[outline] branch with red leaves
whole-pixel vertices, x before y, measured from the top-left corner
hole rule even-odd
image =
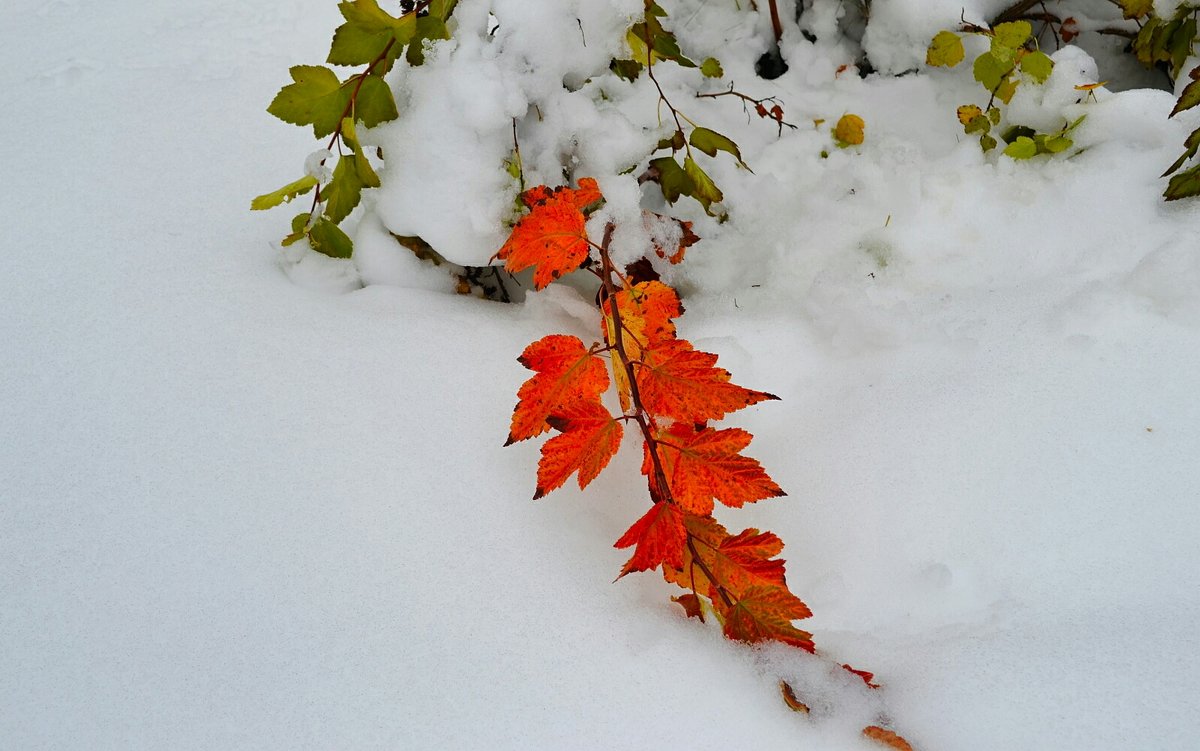
[[[646,278],[650,252],[673,264],[699,239],[688,224],[645,211],[645,222],[678,222],[677,248],[649,247],[647,257],[622,271],[615,266],[609,251],[615,225],[606,224],[600,244],[588,238],[587,215],[604,201],[595,179],[582,178],[578,188],[538,186],[521,195],[530,212],[520,220],[497,255],[511,274],[531,269],[536,290],[583,267],[599,278],[600,339],[588,346],[575,335],[550,334],[526,347],[517,361],[535,373],[519,388],[506,445],[552,433],[542,446],[534,498],[539,499],[576,476],[581,490],[597,478],[620,448],[626,424],[635,424],[644,450],[641,471],[646,479],[651,507],[614,543],[618,549],[634,549],[618,576],[655,569],[685,592],[673,598],[689,616],[705,619],[705,612],[714,614],[728,638],[749,643],[776,641],[816,653],[812,635],[793,624],[812,615],[808,607],[787,585],[780,537],[751,527],[733,535],[712,516],[717,502],[733,508],[785,494],[756,460],[742,453],[754,436],[740,428],[715,428],[708,424],[749,406],[779,397],[733,384],[729,372],[717,366],[717,355],[701,351],[679,336],[674,321],[684,313],[677,291],[655,278]],[[804,705],[785,683],[784,701],[798,712]],[[614,415],[602,398],[614,388],[620,413]],[[842,665],[874,689],[873,674]]]
[[[652,506],[615,544],[634,551],[620,575],[661,568],[664,578],[687,591],[677,600],[690,614],[703,617],[705,601],[729,638],[749,642],[775,640],[814,652],[811,634],[794,627],[793,621],[809,617],[812,611],[787,587],[779,537],[752,528],[733,535],[711,516],[716,502],[734,507],[785,494],[756,460],[742,453],[753,437],[740,428],[715,428],[707,424],[742,408],[778,397],[732,384],[729,372],[716,366],[717,355],[698,350],[677,335],[674,321],[683,311],[676,291],[659,280],[634,281],[615,267],[608,250],[614,227],[609,224],[599,245],[587,236],[585,210],[603,199],[594,181],[584,178],[577,189],[536,187],[522,196],[532,211],[520,221],[498,255],[513,273],[532,267],[537,289],[592,260],[591,270],[600,278],[601,341],[590,346],[573,336],[550,335],[528,346],[518,361],[536,373],[519,390],[508,443],[556,432],[543,446],[534,498],[545,496],[576,473],[581,489],[594,480],[620,448],[625,423],[636,424],[643,444],[642,473],[646,476]],[[601,400],[614,384],[622,413],[614,416]]]

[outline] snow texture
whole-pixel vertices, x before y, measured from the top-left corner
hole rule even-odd
[[[339,19],[335,5],[201,0],[183,5],[12,0],[0,48],[9,166],[0,319],[0,749],[869,749],[862,726],[888,723],[922,750],[1181,751],[1195,749],[1200,493],[1200,258],[1194,240],[1200,202],[1163,203],[1161,171],[1177,157],[1196,117],[1168,118],[1171,92],[1113,85],[1085,98],[1074,86],[1106,78],[1117,57],[1095,33],[1056,53],[1052,80],[1018,95],[1007,115],[1051,128],[1086,114],[1070,153],[1021,162],[982,152],[954,118],[955,106],[987,98],[966,69],[923,70],[924,45],[936,30],[991,17],[1005,2],[875,0],[862,45],[881,75],[856,76],[863,49],[831,34],[850,20],[831,0],[807,2],[802,31],[788,15],[782,47],[791,69],[775,82],[754,75],[770,26],[744,2],[665,2],[686,53],[721,58],[725,82],[663,63],[662,86],[688,117],[737,139],[752,175],[726,156],[701,160],[725,192],[723,225],[685,199],[672,208],[704,238],[672,274],[687,299],[680,334],[719,356],[738,383],[782,396],[727,420],[756,434],[752,452],[790,495],[718,516],[729,526],[771,529],[785,540],[790,585],[816,613],[808,622],[823,656],[734,644],[680,613],[656,574],[613,580],[626,556],[611,545],[647,504],[632,442],[585,494],[569,487],[532,503],[537,442],[502,449],[527,343],[553,331],[595,339],[596,317],[588,292],[558,284],[509,306],[451,294],[452,280],[395,244],[389,233],[420,236],[455,263],[484,264],[502,243],[518,186],[504,171],[517,126],[527,185],[599,177],[625,258],[661,229],[635,221],[637,204],[668,209],[635,179],[663,130],[651,82],[619,82],[606,69],[640,1],[462,0],[454,40],[431,45],[426,66],[391,75],[404,117],[360,135],[386,152],[383,185],[353,217],[356,259],[342,262],[279,243],[288,212],[248,213],[249,198],[302,175],[313,137],[262,112],[293,64],[318,62]],[[753,96],[778,96],[796,130],[778,130],[729,98],[693,100],[691,90],[721,91],[729,80]],[[829,129],[847,111],[865,117],[866,143],[838,150]],[[788,679],[814,711],[796,716],[779,701],[778,679]],[[839,662],[874,671],[883,688],[871,692]]]

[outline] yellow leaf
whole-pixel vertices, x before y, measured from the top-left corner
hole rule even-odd
[[[957,115],[961,124],[966,125],[976,118],[983,115],[981,108],[975,105],[964,105],[957,108]]]
[[[835,127],[833,135],[839,146],[843,147],[862,144],[865,138],[865,121],[859,115],[847,114],[841,117]]]

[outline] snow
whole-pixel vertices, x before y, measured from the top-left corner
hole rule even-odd
[[[528,183],[597,174],[617,216],[634,216],[637,176],[617,176],[660,138],[653,87],[608,78],[606,41],[641,3],[463,1],[464,36],[432,50],[427,68],[393,77],[411,116],[363,135],[364,142],[413,146],[381,173],[386,186],[355,219],[356,260],[346,263],[278,244],[289,213],[249,214],[249,198],[299,177],[314,140],[263,112],[291,65],[319,61],[339,20],[335,7],[205,0],[177,7],[13,0],[0,49],[9,161],[0,324],[0,749],[414,749],[877,748],[858,735],[864,724],[889,724],[922,749],[1184,750],[1195,747],[1200,491],[1194,460],[1200,450],[1200,260],[1194,240],[1200,202],[1162,203],[1160,172],[1178,156],[1195,117],[1168,118],[1170,92],[1116,87],[1080,102],[1073,85],[1109,76],[1105,53],[1064,49],[1047,88],[1018,95],[1009,112],[1055,124],[1086,114],[1070,154],[1021,162],[982,153],[954,119],[954,107],[986,96],[965,69],[862,78],[836,69],[857,59],[853,43],[784,33],[790,72],[772,83],[753,76],[765,26],[732,3],[682,2],[672,11],[684,49],[718,56],[738,91],[779,97],[796,131],[777,131],[729,99],[687,100],[700,74],[661,66],[667,94],[695,120],[736,138],[753,175],[723,157],[704,162],[725,192],[730,221],[719,225],[686,198],[673,208],[703,236],[674,278],[686,296],[680,334],[719,356],[738,383],[783,397],[730,417],[788,497],[718,514],[728,526],[770,528],[785,540],[790,585],[816,613],[806,622],[824,656],[734,644],[680,613],[654,574],[613,580],[626,556],[611,545],[647,504],[632,443],[585,493],[568,487],[532,503],[536,441],[502,449],[527,343],[554,331],[595,338],[592,299],[561,284],[509,306],[451,294],[452,280],[394,244],[387,232],[420,234],[457,263],[483,263],[498,247],[515,191],[504,169],[516,116]],[[876,2],[864,44],[880,70],[914,68],[915,45],[956,22],[964,3]],[[866,143],[837,150],[828,129],[846,111],[866,118]],[[791,681],[814,713],[795,716],[778,697],[778,679]],[[838,663],[873,670],[884,688],[871,692]],[[830,30],[839,21],[828,3],[806,22]],[[538,23],[549,32],[541,44],[515,30]],[[969,3],[968,21],[1005,5]],[[622,240],[629,250],[647,230],[637,223]],[[502,27],[489,45],[489,11]]]

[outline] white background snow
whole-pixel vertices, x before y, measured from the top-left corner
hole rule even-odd
[[[526,343],[553,331],[595,336],[586,298],[561,287],[508,306],[451,294],[451,283],[384,242],[381,226],[418,220],[403,205],[423,185],[433,210],[474,212],[465,224],[431,212],[447,246],[504,233],[485,222],[512,201],[504,175],[478,160],[508,154],[510,118],[553,88],[533,74],[517,78],[476,39],[430,61],[456,83],[422,119],[381,127],[375,137],[422,139],[429,145],[363,223],[358,266],[276,247],[290,213],[249,214],[249,198],[299,176],[313,139],[263,112],[293,64],[321,61],[339,18],[334,3],[200,2],[169,4],[10,1],[0,13],[0,133],[7,148],[0,250],[0,749],[867,749],[863,725],[888,723],[923,751],[1196,749],[1200,545],[1200,301],[1199,202],[1162,203],[1160,178],[1195,121],[1168,121],[1170,92],[1130,89],[1078,104],[1073,85],[1106,77],[1089,54],[1066,49],[1047,88],[1018,95],[1013,110],[1052,120],[1087,114],[1072,157],[1019,162],[983,155],[954,119],[954,107],[979,95],[967,69],[858,79],[848,43],[805,40],[790,22],[783,44],[792,71],[774,83],[753,77],[764,22],[716,0],[679,38],[700,57],[716,53],[741,91],[779,95],[798,130],[782,136],[729,100],[685,104],[738,141],[755,175],[710,160],[733,218],[719,227],[684,202],[704,237],[675,279],[688,296],[680,333],[720,357],[738,383],[783,397],[727,419],[757,436],[750,449],[790,496],[718,515],[730,528],[767,527],[785,539],[790,585],[816,612],[807,622],[824,657],[734,644],[681,613],[653,573],[611,583],[626,555],[610,546],[647,504],[632,444],[586,493],[569,487],[531,503],[537,446],[501,447],[523,370],[514,360]],[[535,178],[552,180],[553,129],[580,133],[579,175],[612,173],[655,142],[607,111],[558,96],[539,155],[533,130],[527,155]],[[911,47],[958,20],[959,3],[878,2],[866,49],[899,72]],[[510,34],[538,7],[573,29],[578,8],[597,30],[641,3],[566,3],[463,0],[464,23],[491,8]],[[833,149],[828,125],[846,111],[865,117],[868,141],[859,149]],[[643,87],[620,88],[633,123],[655,116]],[[787,678],[815,711],[796,716],[779,701],[777,680]],[[555,60],[574,48],[551,34],[545,44],[511,41]],[[884,688],[871,692],[837,663],[873,670]],[[807,23],[832,30],[836,9],[819,1]],[[620,211],[623,178],[601,179]],[[1005,4],[977,2],[968,9],[981,19]],[[394,82],[416,98],[425,84]]]

